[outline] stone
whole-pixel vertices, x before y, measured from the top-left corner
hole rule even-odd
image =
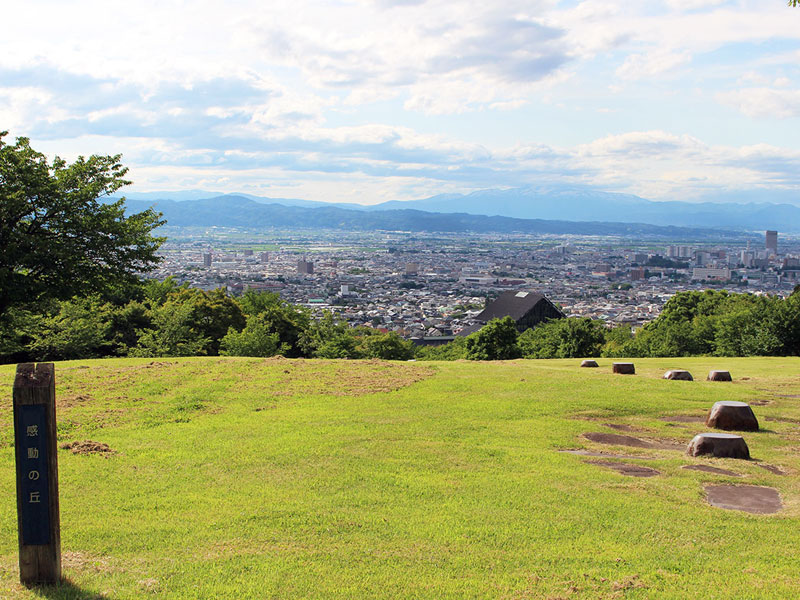
[[[638,477],[651,477],[660,475],[660,472],[652,468],[639,465],[634,465],[609,461],[592,460],[590,461],[585,461],[586,463],[604,467],[614,470],[623,475]]]
[[[749,448],[742,437],[734,434],[716,433],[703,433],[695,436],[688,445],[687,452],[690,456],[711,455],[720,458],[727,458],[750,459]]]
[[[693,378],[690,372],[686,370],[679,370],[669,370],[664,374],[663,378],[669,380],[674,380],[693,381]]]
[[[755,514],[772,514],[777,512],[783,507],[780,496],[776,489],[768,487],[754,486],[724,485],[706,485],[705,489],[708,503],[713,506],[730,510],[739,510]]]
[[[758,431],[759,425],[751,407],[747,403],[735,401],[719,401],[714,404],[707,415],[705,423],[708,427],[725,430],[744,431]]]
[[[713,370],[708,373],[707,381],[724,381],[728,382],[732,381],[729,371]]]
[[[635,374],[635,368],[634,363],[613,363],[612,372],[618,374]]]
[[[737,477],[741,477],[740,474],[732,471],[711,466],[705,465],[689,465],[681,467],[682,469],[691,470],[727,476]]]
[[[594,360],[588,360],[588,359],[582,361],[580,366],[582,367],[595,368],[599,366],[597,362]]]

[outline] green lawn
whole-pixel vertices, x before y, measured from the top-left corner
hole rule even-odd
[[[601,360],[599,369],[579,369],[577,360],[432,363],[195,358],[191,359],[82,361],[56,364],[59,441],[88,440],[109,444],[115,455],[59,453],[65,586],[30,591],[18,585],[16,516],[11,400],[14,366],[0,366],[0,598],[538,598],[800,598],[800,483],[800,359],[638,359],[636,376],[611,375],[610,360]],[[744,434],[754,459],[785,469],[786,476],[768,472],[755,461],[692,459],[680,451],[599,446],[580,437],[583,432],[614,432],[606,423],[630,425],[645,439],[687,443],[704,425],[660,421],[664,415],[699,414],[721,399],[771,402],[755,408],[763,431]],[[705,503],[704,483],[737,483],[777,487],[785,508],[772,516],[713,508]],[[557,451],[578,448],[652,457],[635,462],[661,471],[657,477],[635,479],[586,462],[589,458]],[[679,468],[691,464],[712,464],[742,473],[740,479]],[[665,381],[659,378],[669,368],[689,368],[698,382]],[[710,368],[731,370],[734,384],[702,381]]]

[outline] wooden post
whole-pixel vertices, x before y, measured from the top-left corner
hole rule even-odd
[[[58,583],[61,578],[61,555],[55,400],[55,380],[53,363],[18,364],[13,390],[13,405],[15,436],[20,580],[25,585]]]

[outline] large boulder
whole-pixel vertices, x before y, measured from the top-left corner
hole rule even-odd
[[[580,366],[583,367],[594,368],[599,366],[597,362],[594,360],[588,359],[582,361]]]
[[[722,433],[703,433],[695,436],[688,445],[687,453],[692,456],[709,455],[720,458],[729,458],[750,459],[749,449],[743,438],[737,435]]]
[[[618,374],[635,374],[635,368],[634,363],[613,363],[612,372]]]
[[[735,401],[721,401],[715,403],[710,410],[707,415],[705,423],[708,427],[725,430],[744,431],[758,431],[759,425],[751,407],[747,403]]]

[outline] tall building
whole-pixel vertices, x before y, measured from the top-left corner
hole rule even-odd
[[[210,253],[204,253],[203,256],[203,263],[205,267],[210,267],[212,262],[212,254]]]
[[[269,262],[269,253],[267,252],[264,252],[260,253],[260,261],[263,265]]]
[[[300,274],[314,274],[314,263],[309,261],[301,260],[297,262],[297,272]]]
[[[765,236],[765,246],[767,250],[774,254],[778,253],[777,247],[778,241],[778,232],[771,230],[767,230]]]
[[[405,273],[408,275],[416,275],[418,272],[419,268],[419,264],[417,263],[406,263],[405,268]]]

